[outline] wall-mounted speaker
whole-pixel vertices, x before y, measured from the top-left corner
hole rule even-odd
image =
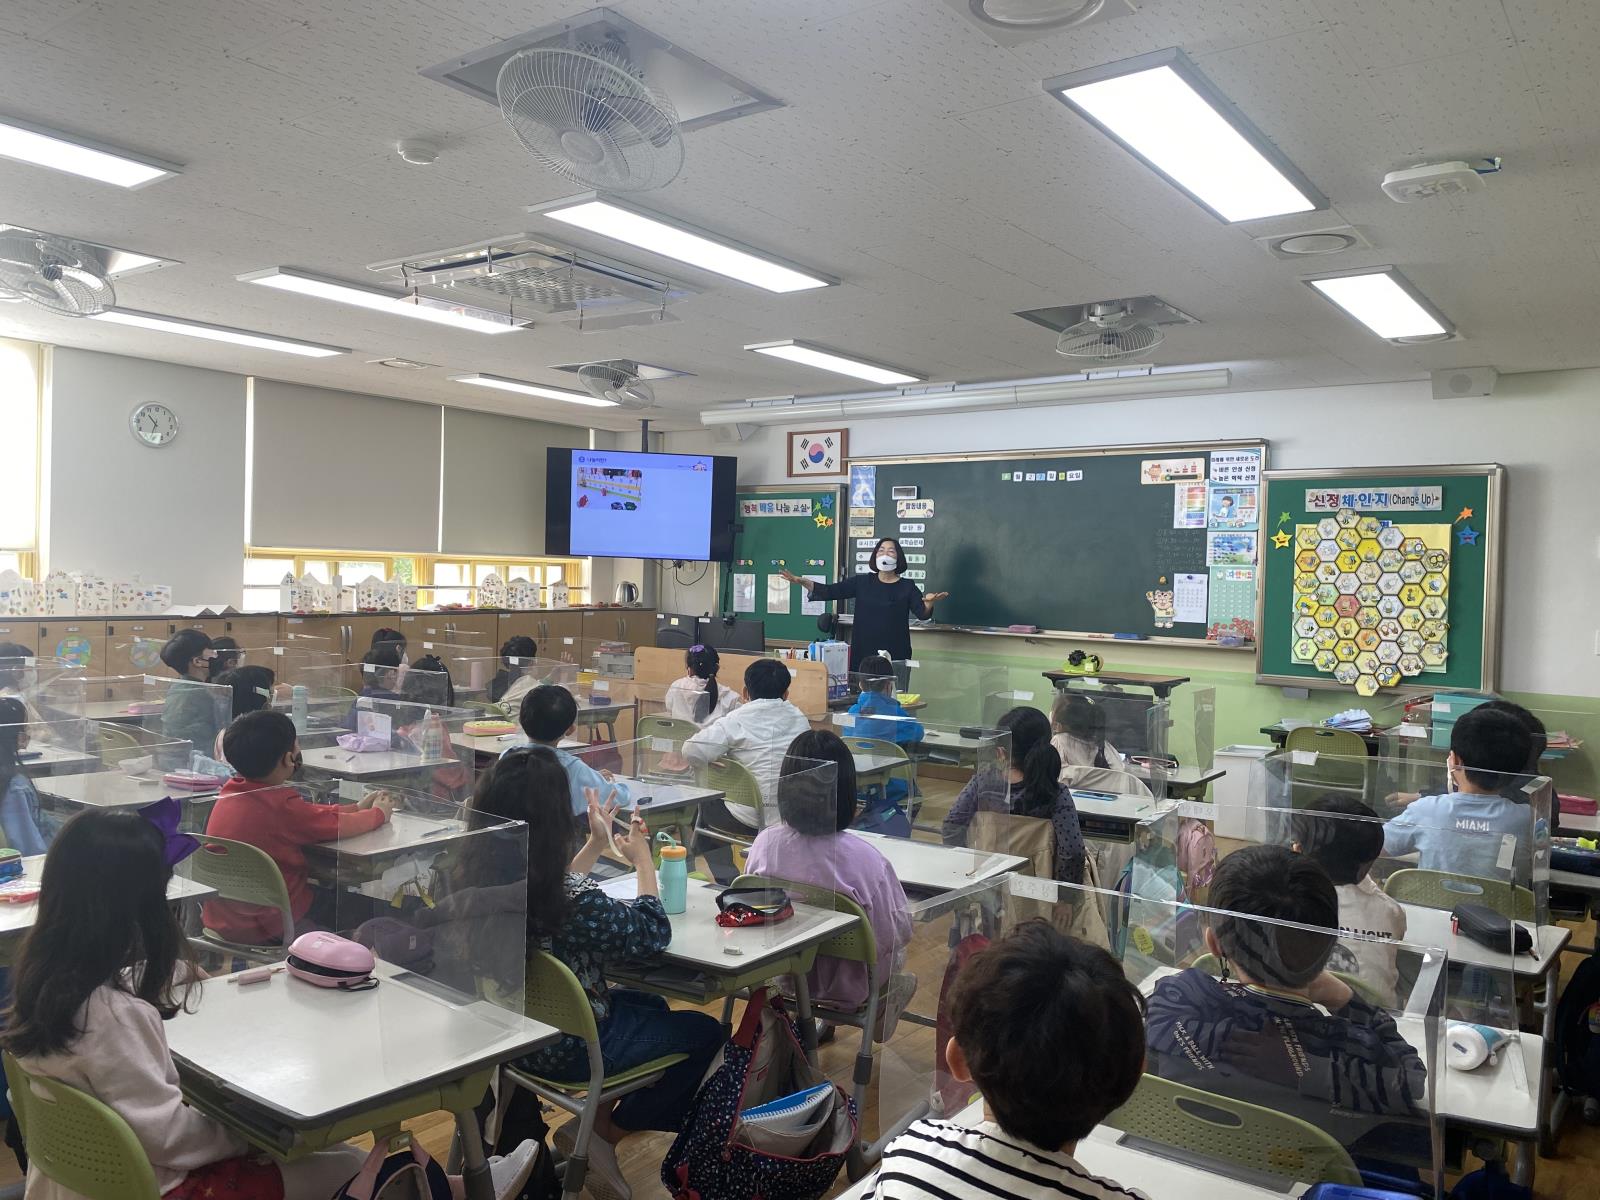
[[[1491,396],[1494,392],[1498,376],[1496,368],[1484,366],[1435,370],[1430,373],[1433,399],[1443,399]]]

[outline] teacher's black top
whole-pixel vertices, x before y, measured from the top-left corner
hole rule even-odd
[[[903,578],[885,584],[876,573],[861,573],[832,584],[818,584],[809,592],[812,600],[854,599],[855,604],[849,661],[850,669],[854,672],[865,658],[875,653],[881,653],[896,661],[903,661],[911,656],[909,621],[911,617],[924,618],[927,614],[922,592],[914,582]]]

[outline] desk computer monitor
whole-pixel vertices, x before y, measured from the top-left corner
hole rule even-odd
[[[687,648],[696,643],[698,635],[698,618],[692,615],[669,613],[656,613],[655,646],[663,648]]]
[[[700,640],[703,644],[721,649],[732,650],[762,655],[765,651],[764,622],[721,616],[712,616],[700,618]]]

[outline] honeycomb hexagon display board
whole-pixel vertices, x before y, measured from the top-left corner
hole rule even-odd
[[[1294,662],[1309,664],[1366,698],[1429,670],[1442,670],[1448,658],[1448,607],[1451,525],[1386,522],[1346,507],[1314,524],[1296,525],[1294,536],[1299,570],[1294,581],[1294,611],[1297,637],[1292,652]]]

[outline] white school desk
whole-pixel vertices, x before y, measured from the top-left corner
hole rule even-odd
[[[1167,809],[1169,802],[1158,801],[1149,796],[1129,795],[1114,795],[1093,790],[1070,789],[1084,839],[1117,843],[1131,843],[1137,825],[1150,821]]]
[[[95,769],[100,765],[100,757],[80,749],[35,742],[22,751],[20,764],[23,774],[30,777],[39,777],[62,773],[78,773]]]
[[[364,753],[353,753],[334,745],[304,749],[302,753],[305,768],[335,777],[363,781],[403,775],[422,770],[458,764],[460,760],[454,757],[426,758],[415,752],[394,750]]]
[[[1556,824],[1558,829],[1577,835],[1590,836],[1600,832],[1600,815],[1591,815],[1562,812],[1558,809],[1556,816]]]
[[[1536,978],[1545,974],[1559,962],[1559,954],[1571,938],[1571,930],[1563,926],[1535,926],[1532,922],[1518,921],[1533,936],[1534,952],[1512,956],[1506,953],[1500,953],[1453,932],[1450,911],[1407,903],[1402,904],[1407,920],[1406,942],[1444,948],[1451,962],[1502,970],[1511,967],[1518,978]]]
[[[498,1065],[557,1039],[558,1030],[489,1004],[411,984],[415,976],[380,961],[377,988],[356,993],[319,988],[280,972],[264,984],[240,986],[218,977],[206,982],[194,1011],[179,1013],[165,1028],[187,1099],[259,1147],[289,1161],[364,1132],[397,1126],[401,1120],[441,1109],[454,1113],[466,1165],[468,1196],[488,1200],[494,1195],[473,1110]]]
[[[458,732],[451,734],[451,743],[461,750],[498,757],[513,746],[529,744],[526,735],[519,730],[512,733],[497,735],[474,735]],[[558,745],[560,749],[574,752],[587,748],[590,743],[571,738],[563,738]]]
[[[308,845],[304,848],[308,858],[355,860],[390,858],[415,850],[427,849],[452,841],[452,835],[459,836],[466,831],[461,820],[432,818],[396,810],[385,824],[373,830],[328,842]]]
[[[36,786],[42,795],[73,803],[102,808],[142,807],[170,796],[186,807],[192,802],[213,800],[226,780],[215,776],[212,785],[202,789],[175,788],[165,784],[159,772],[133,777],[114,767],[109,770],[52,775],[40,779]]]
[[[851,834],[873,845],[888,861],[905,889],[932,896],[959,890],[986,879],[1021,869],[1030,861],[1023,857],[934,844],[859,830],[849,830]]]
[[[153,718],[160,719],[165,703],[161,701],[119,699],[88,701],[84,702],[76,714],[90,720],[103,720],[126,724],[140,725]]]
[[[889,755],[853,750],[852,754],[858,779],[867,779],[880,774],[889,774],[895,767],[907,765],[907,759]]]
[[[1164,768],[1157,772],[1141,764],[1127,762],[1123,769],[1129,774],[1151,785],[1163,783],[1169,795],[1184,798],[1198,798],[1203,796],[1208,785],[1226,775],[1226,770],[1218,767],[1202,768],[1194,766],[1180,766],[1173,768]]]
[[[20,935],[31,929],[37,917],[38,904],[37,900],[24,903],[0,903],[0,963],[9,962]],[[200,900],[215,895],[215,889],[175,874],[168,884],[167,897],[173,903]],[[36,882],[42,878],[45,855],[23,857],[23,878]]]

